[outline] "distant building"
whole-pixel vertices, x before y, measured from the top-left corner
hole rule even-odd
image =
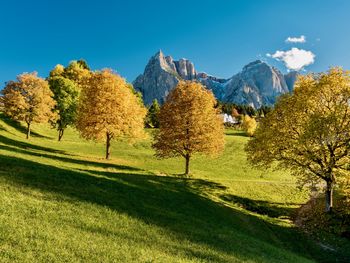
[[[234,117],[230,115],[225,113],[226,114],[221,114],[224,124],[231,124],[229,125],[239,124],[239,121]]]

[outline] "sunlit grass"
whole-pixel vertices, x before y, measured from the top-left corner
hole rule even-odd
[[[58,142],[56,131],[45,125],[35,125],[33,137],[28,141],[20,126],[1,116],[0,129],[0,262],[219,262],[302,262],[344,260],[350,255],[348,242],[339,240],[336,252],[325,251],[320,245],[296,230],[290,221],[296,207],[307,200],[307,193],[296,189],[294,179],[286,172],[255,171],[247,164],[243,149],[248,138],[238,131],[227,131],[225,152],[218,159],[208,159],[202,156],[195,157],[191,165],[191,178],[180,177],[184,170],[184,161],[180,159],[157,160],[153,155],[150,138],[134,145],[114,141],[112,148],[112,160],[104,161],[104,144],[83,141],[73,129],[67,129],[62,142]]]

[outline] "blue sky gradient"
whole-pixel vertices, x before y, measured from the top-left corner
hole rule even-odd
[[[13,79],[22,72],[38,71],[40,76],[46,77],[49,71],[58,63],[65,65],[71,60],[85,58],[93,69],[112,68],[132,82],[138,74],[142,73],[149,58],[161,48],[165,54],[171,55],[176,59],[184,57],[194,62],[196,69],[220,77],[230,77],[251,61],[260,58],[276,66],[285,72],[286,68],[281,61],[266,57],[267,53],[273,54],[277,50],[285,51],[295,47],[313,52],[316,56],[314,64],[304,67],[306,71],[323,71],[336,64],[350,70],[350,1],[342,0],[325,1],[319,0],[297,1],[245,0],[188,1],[183,0],[173,1],[110,1],[106,0],[92,1],[87,0],[83,1],[34,1],[1,1],[0,6],[1,15],[0,36],[0,83],[2,88],[5,81]],[[305,34],[307,42],[302,44],[293,44],[284,42],[287,37],[298,37]]]

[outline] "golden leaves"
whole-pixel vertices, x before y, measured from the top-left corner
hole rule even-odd
[[[124,79],[110,70],[106,69],[98,72],[93,72],[82,91],[78,111],[77,127],[83,137],[88,139],[103,140],[107,132],[117,139],[126,138],[130,140],[145,136],[144,129],[144,118],[146,114],[146,110],[137,97],[128,86]]]
[[[284,167],[292,169],[294,173],[305,182],[312,180],[316,177],[333,182],[336,177],[350,176],[347,166],[349,162],[350,136],[350,77],[349,72],[344,71],[340,68],[332,68],[327,72],[319,74],[312,74],[298,77],[293,94],[282,96],[278,101],[273,110],[262,121],[256,131],[255,136],[248,144],[246,148],[249,160],[254,164],[261,164],[266,166],[275,160]]]
[[[9,81],[3,91],[4,99],[3,97],[5,113],[12,118],[16,120],[25,121],[28,123],[35,122],[46,122],[57,117],[52,111],[53,107],[55,106],[55,102],[52,97],[53,95],[48,85],[47,81],[37,76],[36,72],[32,73],[25,73],[17,77],[17,81]]]
[[[257,127],[257,123],[256,120],[248,115],[244,115],[242,122],[243,129],[247,134],[247,135],[251,137],[253,136],[255,131]]]
[[[171,91],[167,98],[165,103],[161,108],[159,116],[160,125],[160,129],[155,138],[155,142],[153,146],[156,150],[157,157],[167,157],[191,155],[195,153],[202,153],[211,155],[215,155],[221,152],[224,147],[224,127],[221,119],[216,109],[214,108],[216,101],[212,93],[204,88],[200,83],[187,81],[185,82],[180,82],[175,89]]]

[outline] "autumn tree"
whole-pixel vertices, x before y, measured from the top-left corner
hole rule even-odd
[[[272,109],[273,108],[265,105],[264,105],[260,107],[257,112],[259,117],[265,117]]]
[[[101,71],[93,72],[90,77],[84,89],[82,89],[78,109],[78,114],[76,126],[82,136],[87,139],[91,139],[106,142],[106,159],[110,159],[110,147],[112,139],[134,139],[144,136],[144,119],[146,114],[146,110],[140,100],[123,78],[111,71],[106,69]]]
[[[62,74],[62,76],[69,79],[73,81],[78,85],[80,86],[84,86],[86,78],[88,78],[91,71],[90,71],[89,67],[85,61],[83,60],[75,61],[75,60],[70,62],[68,66],[64,68],[64,70]]]
[[[0,112],[4,111],[4,105],[3,98],[4,100],[3,96],[0,96]]]
[[[231,116],[235,118],[239,118],[240,114],[239,113],[235,107],[233,107],[231,112]]]
[[[71,61],[67,67],[59,64],[55,66],[55,67],[50,73],[48,80],[50,87],[54,94],[54,97],[57,102],[57,104],[55,108],[55,112],[57,112],[59,117],[56,121],[52,123],[52,126],[58,130],[58,140],[61,140],[65,130],[68,125],[74,125],[77,112],[77,107],[80,91],[86,84],[91,72],[89,67],[86,61],[81,59],[77,61]]]
[[[209,155],[215,155],[221,152],[224,147],[224,127],[218,111],[215,108],[216,101],[212,93],[203,87],[200,83],[187,81],[178,84],[168,95],[164,104],[160,110],[159,117],[160,129],[155,135],[155,141],[153,146],[156,151],[156,156],[160,158],[167,158],[181,156],[186,159],[185,174],[189,175],[189,165],[191,157],[197,153],[201,153]]]
[[[72,81],[81,89],[86,83],[86,81],[89,77],[91,71],[88,65],[85,60],[79,60],[77,61],[71,61],[68,66],[64,67],[64,66],[59,64],[55,66],[55,67],[50,73],[50,74],[49,78],[58,77],[63,77]]]
[[[55,114],[51,111],[55,105],[55,102],[53,98],[53,94],[49,88],[47,81],[37,76],[36,72],[32,73],[25,73],[18,76],[16,81],[9,81],[2,92],[3,96],[4,110],[5,114],[17,121],[25,121],[27,125],[27,139],[29,139],[31,130],[31,125],[33,122],[40,123],[55,119]]]
[[[59,142],[62,139],[64,132],[68,125],[73,125],[76,119],[78,102],[79,94],[79,89],[77,85],[71,80],[67,78],[60,76],[55,76],[49,78],[48,82],[51,90],[53,92],[55,101],[56,101],[56,105],[54,109],[58,116],[57,120],[52,123],[53,127],[57,128],[58,132],[58,138]]]
[[[79,68],[85,69],[89,71],[91,71],[91,70],[87,62],[85,62],[87,61],[83,59],[79,59],[78,61],[77,59],[77,64],[81,67]]]
[[[58,77],[63,77],[64,75],[65,67],[63,65],[59,64],[57,64],[50,72],[49,74],[49,78]]]
[[[154,99],[151,105],[148,110],[146,117],[146,126],[153,128],[159,128],[159,117],[160,107],[158,103],[157,99]]]
[[[252,164],[270,167],[272,163],[277,163],[278,167],[290,169],[293,174],[298,177],[301,185],[323,186],[326,194],[326,211],[331,213],[333,205],[333,189],[340,181],[350,176],[349,166],[350,132],[350,72],[345,72],[340,68],[332,68],[327,73],[313,74],[299,77],[292,94],[286,95],[279,99],[273,110],[262,120],[255,133],[255,137],[247,144],[246,150],[248,154],[248,158]]]
[[[251,137],[253,136],[255,131],[257,127],[257,123],[255,119],[254,118],[249,116],[250,115],[244,115],[242,119],[242,125],[243,129],[246,133],[247,135]]]

